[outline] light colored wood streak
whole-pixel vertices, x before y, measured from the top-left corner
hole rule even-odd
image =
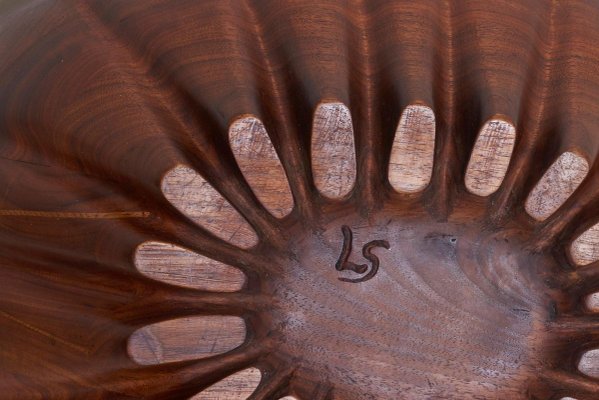
[[[288,215],[293,208],[294,202],[285,172],[269,137],[261,121],[254,117],[243,117],[233,122],[229,130],[229,140],[234,155],[242,173],[256,196],[270,213],[279,218]]]
[[[509,165],[515,141],[516,133],[515,127],[511,123],[498,119],[491,119],[484,124],[479,133],[472,151],[465,176],[465,185],[468,191],[479,196],[487,196],[495,192],[500,186],[503,181]]]
[[[417,192],[423,190],[429,183],[432,175],[435,141],[435,118],[433,110],[427,106],[417,105],[410,105],[402,112],[396,131],[391,151],[388,175],[389,182],[396,191],[403,192]]]
[[[594,349],[596,350],[591,350],[584,353],[578,365],[578,369],[584,374],[591,377],[595,378],[599,378],[599,349]]]
[[[46,218],[69,219],[111,219],[134,218],[147,218],[151,213],[142,211],[102,212],[57,212],[47,211],[25,210],[0,210],[0,216],[11,216],[34,217]]]
[[[590,228],[573,241],[571,248],[571,256],[575,264],[582,266],[587,265],[598,260],[599,260],[599,224],[596,224]]]
[[[189,399],[191,400],[245,400],[254,392],[261,380],[261,373],[259,369],[255,368],[249,368],[236,373],[216,383],[194,396]]]
[[[175,207],[192,220],[218,237],[235,245],[245,248],[255,245],[258,241],[256,233],[247,222],[228,201],[223,198],[205,179],[191,168],[184,166],[177,166],[166,174],[162,182],[162,190],[165,196]]]
[[[540,221],[544,220],[556,211],[571,195],[585,178],[588,172],[589,168],[588,162],[581,156],[571,152],[563,152],[558,158],[549,168],[530,193],[525,204],[525,208],[529,215]]]
[[[169,320],[146,326],[135,331],[128,340],[128,354],[136,363],[144,365],[152,365],[187,360],[200,359],[224,353],[237,347],[245,341],[246,329],[243,319],[235,316],[196,316]]]
[[[231,375],[209,387],[189,399],[190,400],[245,400],[254,392],[260,383],[262,376],[258,368],[248,368]]]
[[[209,291],[233,292],[242,288],[245,282],[245,276],[242,271],[236,268],[180,247],[170,244],[158,242],[146,242],[138,246],[135,257],[135,265],[142,274],[152,279],[173,285]]]
[[[298,400],[295,397],[291,396],[286,396],[284,397],[278,400]]]
[[[593,293],[588,296],[587,296],[585,300],[585,304],[587,308],[588,309],[594,312],[599,312],[599,293]]]
[[[354,186],[356,175],[356,159],[353,128],[351,115],[347,107],[340,103],[321,103],[315,110],[312,129],[311,148],[312,169],[315,186],[325,196],[331,198],[341,198],[348,194]]]

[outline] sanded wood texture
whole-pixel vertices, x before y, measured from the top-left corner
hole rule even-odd
[[[598,260],[599,260],[599,224],[596,224],[584,232],[572,242],[570,253],[572,258],[577,265],[587,265]]]
[[[556,160],[545,173],[528,196],[525,206],[529,215],[538,220],[544,220],[556,211],[573,193],[587,175],[589,167],[587,161],[581,156],[571,152],[563,152]]]
[[[595,312],[599,312],[599,293],[593,293],[589,295],[588,295],[585,300],[585,304],[588,309]]]
[[[479,133],[470,157],[465,176],[465,184],[467,189],[472,193],[481,196],[487,196],[497,191],[503,181],[509,165],[516,137],[516,131],[514,126],[509,122],[497,119],[492,119],[484,124]]]
[[[435,116],[431,108],[421,105],[409,105],[402,113],[396,130],[391,152],[389,164],[388,179],[393,188],[400,192],[414,192],[423,190],[431,180],[434,159],[435,131]]]
[[[205,358],[227,352],[237,347],[243,343],[246,335],[246,330],[244,322],[241,318],[230,316],[196,316],[169,320],[146,326],[133,333],[127,342],[128,353],[135,362],[144,365],[150,365]]]
[[[209,387],[200,393],[190,398],[190,400],[246,400],[254,391],[260,382],[261,376],[260,370],[256,368],[248,368],[248,369],[235,373]]]
[[[584,353],[580,359],[578,369],[584,374],[594,378],[599,378],[599,350],[591,350]]]
[[[344,104],[338,103],[322,103],[315,109],[312,129],[311,148],[312,171],[315,185],[324,196],[332,198],[340,198],[348,194],[353,187],[356,177],[356,159],[353,126],[350,112]]]
[[[293,199],[285,173],[276,152],[262,123],[254,117],[242,117],[233,122],[229,129],[229,139],[232,150],[245,178],[258,198],[268,210],[276,217],[280,218],[286,216],[293,207]]]
[[[191,168],[183,166],[177,166],[165,175],[162,182],[162,190],[166,198],[178,209],[184,214],[198,224],[220,238],[240,247],[250,247],[256,244],[258,240],[256,233],[243,217],[239,214],[235,208],[200,175]]]
[[[431,399],[594,400],[599,399],[599,56],[599,3],[595,1],[421,0],[206,0],[82,1],[0,1],[0,400],[80,399],[421,400]]]
[[[172,244],[157,242],[146,242],[137,247],[135,258],[135,265],[141,273],[152,279],[174,285],[202,290],[228,292],[233,292],[241,289],[246,281],[244,274],[238,269],[191,251]]]

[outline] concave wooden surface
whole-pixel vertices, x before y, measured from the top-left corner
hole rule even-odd
[[[596,160],[599,143],[599,3],[592,1],[386,1],[238,0],[58,1],[0,2],[0,399],[8,399],[428,399],[562,399],[595,400],[599,398],[599,168]]]

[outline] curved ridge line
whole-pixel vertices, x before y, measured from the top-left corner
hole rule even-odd
[[[313,203],[310,191],[311,175],[306,168],[301,168],[304,164],[301,152],[303,147],[297,135],[291,133],[289,127],[294,124],[285,124],[285,121],[292,121],[289,108],[284,106],[284,101],[281,101],[282,94],[287,88],[280,81],[279,73],[275,73],[275,68],[271,62],[270,51],[265,37],[263,24],[250,0],[244,0],[243,5],[248,18],[252,24],[254,37],[256,42],[261,62],[260,66],[264,69],[268,77],[266,83],[267,89],[271,93],[267,93],[270,103],[276,111],[272,117],[286,137],[288,141],[292,141],[292,147],[299,150],[291,151],[284,151],[285,157],[279,157],[287,179],[294,201],[295,205],[305,217],[304,220],[314,220],[315,209],[307,205]],[[292,96],[287,93],[287,97]],[[291,170],[292,174],[287,173]]]
[[[519,139],[520,146],[514,146],[509,167],[499,191],[497,200],[493,209],[490,213],[490,218],[496,223],[500,223],[508,217],[513,210],[516,203],[525,201],[526,197],[524,193],[514,193],[514,188],[522,187],[530,169],[523,167],[542,139],[540,133],[544,127],[546,113],[548,94],[552,87],[550,83],[554,80],[555,68],[549,68],[554,61],[558,36],[556,25],[558,1],[551,1],[546,32],[539,32],[536,43],[532,46],[535,50],[540,47],[539,55],[534,62],[530,63],[523,87],[524,91],[521,96],[519,115],[516,128],[517,132],[522,131],[522,125],[520,121],[531,121],[525,125],[527,133],[533,139],[528,143],[524,143]],[[540,80],[536,79],[538,69],[542,71]],[[533,104],[528,107],[522,106],[528,103]],[[541,99],[541,101],[529,101],[532,99]],[[544,40],[544,33],[548,39]],[[522,148],[523,143],[527,146]]]

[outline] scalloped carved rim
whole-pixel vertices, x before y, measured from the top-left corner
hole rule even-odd
[[[402,113],[396,131],[392,146],[389,164],[388,178],[391,185],[396,191],[409,193],[421,191],[429,184],[432,174],[434,158],[435,140],[435,116],[433,110],[428,106],[417,104],[407,105]]]

